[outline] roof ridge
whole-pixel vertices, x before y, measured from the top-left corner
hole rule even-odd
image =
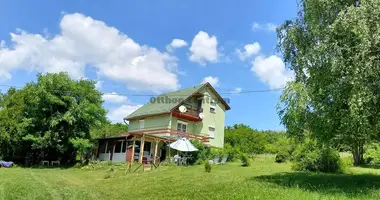
[[[170,113],[172,110],[174,108],[184,101],[182,100],[186,99],[191,96],[196,92],[198,91],[206,85],[209,83],[204,83],[206,84],[202,84],[182,89],[167,93],[162,94],[155,97],[151,98],[150,102],[147,103],[123,119],[129,119],[141,117],[158,114]],[[169,101],[164,100],[164,102],[163,102],[157,97],[166,97],[171,96],[172,98],[173,99],[168,99]],[[175,97],[181,97],[181,100],[177,99],[174,102]],[[178,96],[174,95],[178,92]]]
[[[182,91],[188,89],[194,88],[195,90],[196,87],[200,87],[201,86],[202,87],[208,83],[204,83],[202,84],[197,85],[190,87],[188,87],[181,89],[170,92],[164,93],[157,95],[157,98],[159,96],[163,96],[169,94]]]

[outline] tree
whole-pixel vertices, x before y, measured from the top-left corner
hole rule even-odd
[[[296,131],[301,127],[293,126],[291,121],[285,119],[286,116],[292,116],[296,119],[300,120],[300,124],[309,129],[312,135],[322,142],[327,143],[338,143],[350,146],[353,154],[355,166],[363,162],[363,145],[374,139],[379,139],[380,115],[380,53],[380,1],[374,0],[322,0],[300,0],[298,16],[295,20],[287,21],[278,28],[278,47],[288,67],[295,72],[295,80],[306,92],[308,100],[306,109],[297,110],[290,105],[286,105],[287,97],[281,101],[285,103],[284,113],[280,114],[283,123],[292,131]],[[286,112],[301,112],[296,116]]]
[[[253,129],[247,125],[241,124],[236,124],[232,126],[227,126],[225,130],[225,143],[230,145],[233,147],[239,147],[239,149],[245,153],[253,154],[267,153],[271,153],[270,150],[268,152],[268,144],[273,144],[277,142],[279,138],[284,136],[283,132],[269,131],[270,130],[264,131],[260,131]]]
[[[119,136],[120,134],[128,131],[128,126],[124,124],[119,123],[113,124],[111,122],[107,121],[97,126],[94,126],[91,130],[91,135],[93,139],[101,138],[105,137],[114,136]]]
[[[74,140],[91,140],[90,129],[106,121],[106,112],[102,106],[101,93],[95,89],[95,82],[87,80],[74,81],[65,73],[58,74],[38,74],[37,78],[37,82],[29,82],[24,88],[19,90],[11,89],[4,96],[1,104],[0,117],[0,124],[2,124],[2,128],[0,128],[0,143],[7,143],[6,150],[0,148],[0,153],[11,158],[27,158],[29,162],[34,163],[42,159],[52,160],[61,158],[63,162],[69,162],[74,160],[76,156],[76,150],[72,142]]]
[[[93,146],[89,139],[77,138],[70,138],[70,141],[79,154],[80,155],[80,159],[83,160],[85,155],[86,155]]]

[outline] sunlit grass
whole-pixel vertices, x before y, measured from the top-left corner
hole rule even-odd
[[[36,169],[24,168],[0,169],[0,199],[113,199],[268,199],[272,200],[281,199],[380,199],[380,180],[380,169],[352,168],[345,174],[331,174],[299,173],[291,171],[291,163],[278,164],[273,161],[273,156],[257,156],[249,167],[241,167],[239,163],[230,163],[219,166],[213,166],[211,173],[206,173],[203,165],[188,167],[174,167],[162,166],[152,172],[126,173],[122,167],[117,167],[113,178],[104,179],[105,170],[92,171],[76,169]]]

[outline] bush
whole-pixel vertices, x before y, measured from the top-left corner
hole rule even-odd
[[[234,146],[234,147],[229,144],[225,144],[224,149],[224,151],[223,155],[228,155],[228,161],[234,161],[238,159],[239,159],[239,154],[240,156],[242,152],[241,151],[239,147],[240,146]]]
[[[205,162],[205,172],[206,172],[210,173],[211,171],[211,164],[209,162]]]
[[[326,146],[321,147],[321,148],[317,146],[316,142],[311,140],[306,140],[305,144],[301,145],[296,149],[294,157],[294,164],[292,168],[297,171],[301,171],[324,172],[342,172],[344,169],[343,163],[341,162],[338,151]]]
[[[208,160],[211,154],[211,150],[210,147],[205,146],[203,143],[197,140],[191,140],[192,144],[199,150],[197,151],[189,153],[192,155],[192,159],[188,161],[190,165],[195,164],[199,164],[197,165],[203,164],[204,161]]]
[[[245,153],[242,153],[241,155],[241,159],[240,157],[242,164],[242,166],[246,167],[250,166],[250,161],[248,157]]]
[[[349,166],[353,166],[354,161],[352,156],[348,156],[350,157],[346,157],[342,158],[341,156],[340,160],[343,167],[344,168],[348,167]]]
[[[275,158],[275,162],[279,163],[283,163],[287,161],[289,158],[290,157],[288,153],[286,152],[282,152],[284,151],[277,153]]]
[[[83,167],[84,165],[82,163],[78,162],[72,167],[74,168],[78,168],[78,169]]]
[[[365,162],[372,165],[376,165],[380,164],[380,144],[376,143],[370,143],[372,144],[365,145],[365,151],[364,158]]]

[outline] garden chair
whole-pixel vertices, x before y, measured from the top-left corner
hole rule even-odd
[[[226,163],[228,158],[228,155],[224,155],[220,163],[221,165],[222,163],[222,165]]]
[[[215,165],[221,164],[219,163],[220,157],[219,155],[215,155],[213,162],[214,166]]]
[[[187,166],[187,157],[183,157],[181,160],[181,165],[183,166]]]

